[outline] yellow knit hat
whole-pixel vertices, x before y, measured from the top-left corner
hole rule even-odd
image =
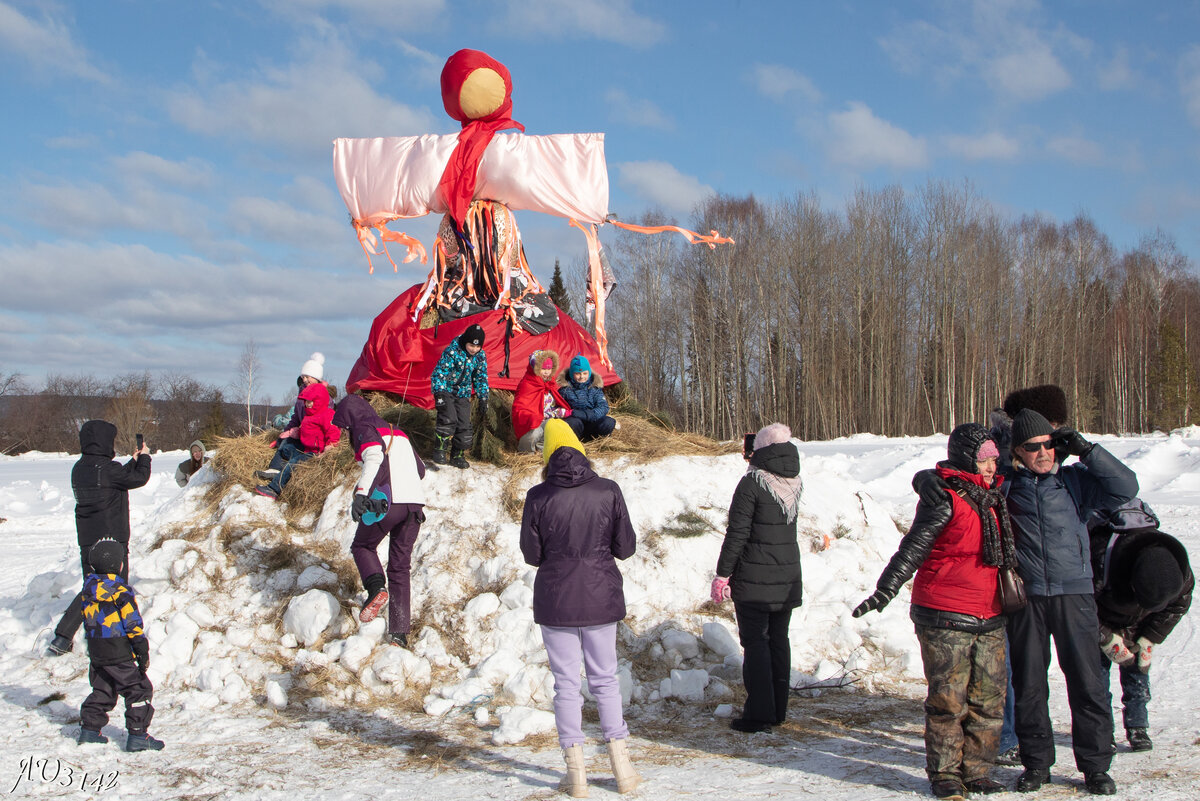
[[[544,428],[543,453],[543,464],[547,463],[554,451],[561,447],[569,447],[574,449],[586,456],[586,451],[570,426],[562,419],[553,418],[546,421]]]

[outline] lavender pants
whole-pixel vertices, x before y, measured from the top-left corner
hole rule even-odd
[[[560,746],[565,749],[584,742],[582,727],[582,705],[580,667],[581,657],[585,668],[590,692],[596,699],[603,737],[606,741],[628,738],[628,729],[623,718],[622,701],[617,673],[616,632],[616,622],[610,624],[584,627],[564,627],[540,626],[555,681],[554,711]]]
[[[389,633],[409,633],[411,622],[410,585],[411,554],[422,523],[425,519],[422,504],[392,504],[384,518],[372,526],[360,522],[351,546],[352,557],[364,582],[370,577],[384,574],[384,568],[376,552],[384,537],[390,537],[386,572],[389,601]]]

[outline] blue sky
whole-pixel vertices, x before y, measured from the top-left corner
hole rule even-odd
[[[327,379],[342,384],[376,316],[396,294],[422,278],[427,268],[368,269],[331,176],[331,139],[341,136],[394,136],[457,131],[441,107],[437,76],[447,56],[463,47],[484,50],[505,64],[514,76],[513,115],[532,134],[605,131],[612,211],[629,220],[654,207],[685,222],[695,204],[714,192],[772,200],[814,191],[827,209],[839,209],[856,187],[898,184],[913,190],[931,179],[965,180],[1006,216],[1040,213],[1062,221],[1087,212],[1122,250],[1161,227],[1194,262],[1200,254],[1200,4],[1185,2],[748,2],[652,2],[581,0],[258,0],[203,2],[0,0],[0,373],[19,371],[38,385],[48,373],[111,376],[131,371],[182,372],[218,385],[233,382],[240,351],[253,338],[265,365],[263,393],[281,400],[310,351],[327,354]],[[562,220],[523,212],[517,216],[534,272],[547,280],[556,258],[571,269],[583,260],[583,239]],[[437,220],[427,218],[402,228],[428,242]]]

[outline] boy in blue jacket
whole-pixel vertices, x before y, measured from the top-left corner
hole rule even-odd
[[[85,637],[90,661],[89,676],[92,692],[81,705],[81,729],[77,740],[79,744],[109,742],[101,732],[119,696],[125,699],[125,716],[127,732],[126,751],[162,750],[164,743],[146,733],[154,711],[151,702],[153,687],[146,674],[149,662],[148,643],[133,591],[119,574],[124,558],[124,548],[113,539],[98,541],[87,553],[91,571],[86,577],[82,597]]]
[[[609,406],[603,391],[601,378],[591,371],[590,364],[586,357],[580,354],[572,358],[559,392],[571,407],[571,415],[564,419],[580,440],[585,441],[609,435],[616,427],[616,420],[608,415]]]
[[[471,396],[473,390],[482,405],[486,404],[489,390],[487,378],[487,361],[483,347],[485,335],[481,326],[473,324],[447,346],[433,371],[431,385],[436,411],[435,431],[437,439],[432,461],[440,465],[449,464],[463,470],[470,467],[463,454],[471,448],[473,436],[471,417]]]

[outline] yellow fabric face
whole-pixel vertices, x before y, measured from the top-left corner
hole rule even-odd
[[[490,68],[480,67],[471,72],[463,83],[459,93],[459,107],[469,119],[477,120],[484,118],[496,111],[505,101],[505,86],[503,77]]]
[[[586,456],[584,447],[568,424],[563,420],[555,418],[546,421],[544,428],[543,453],[543,464],[547,463],[554,451],[561,447],[571,447]]]

